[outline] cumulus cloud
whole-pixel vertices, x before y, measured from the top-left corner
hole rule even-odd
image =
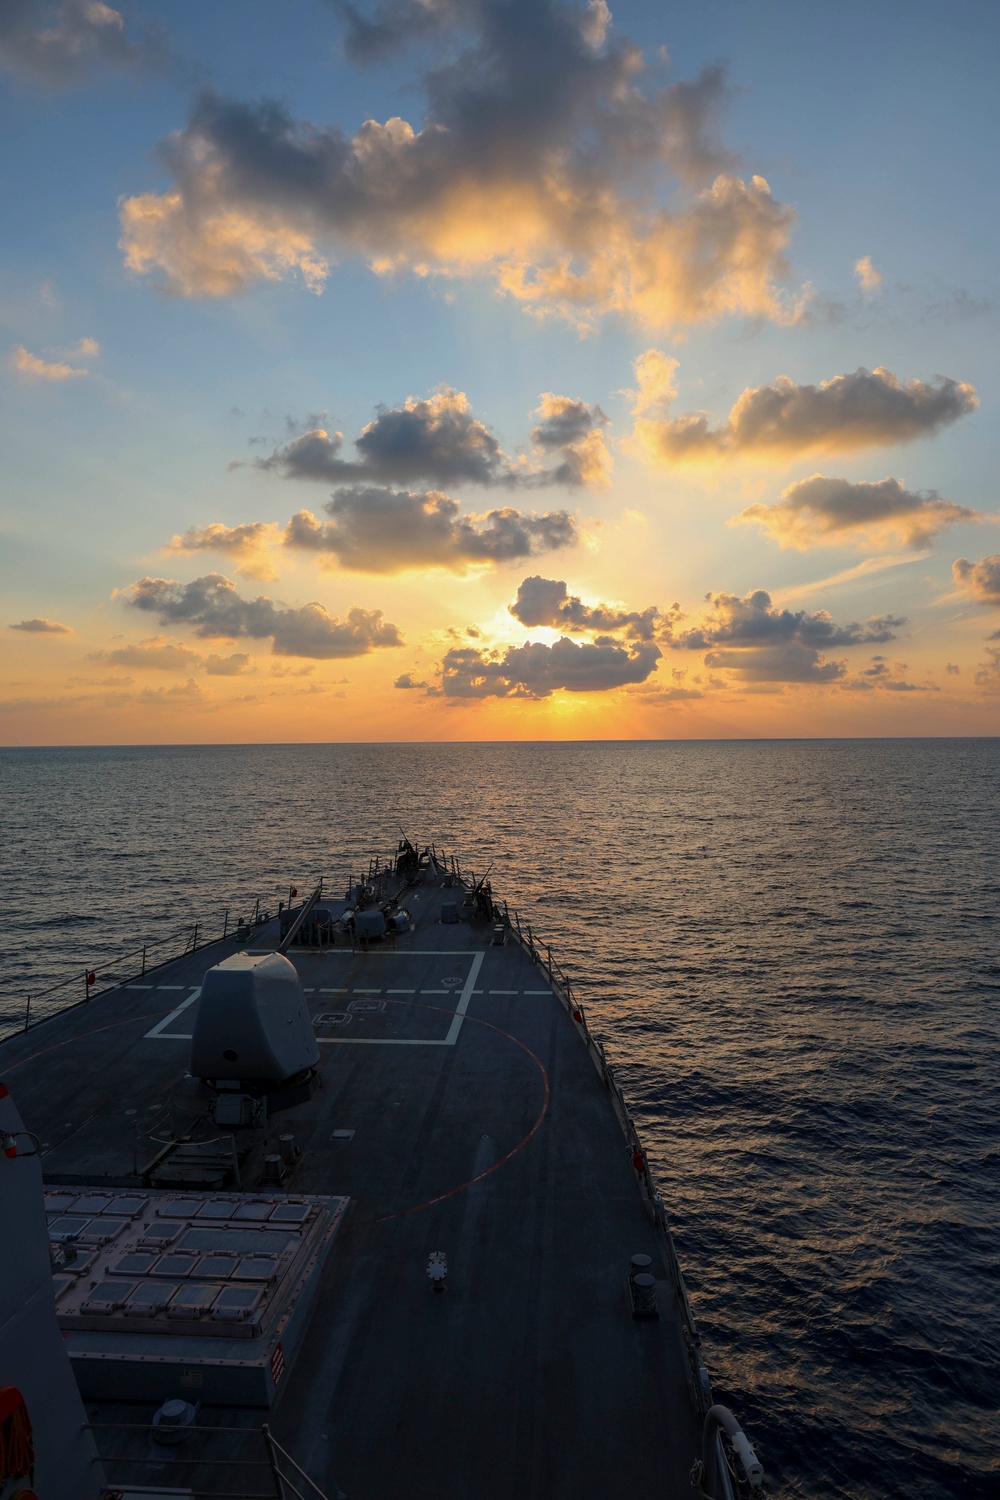
[[[774,607],[767,591],[756,590],[743,597],[727,593],[708,594],[706,614],[700,624],[683,630],[672,627],[660,636],[675,648],[704,651],[706,667],[732,671],[745,682],[771,682],[828,683],[844,678],[847,669],[844,660],[827,660],[824,653],[831,649],[891,641],[904,620],[893,616],[874,617],[865,624],[837,625],[827,611],[793,611]]]
[[[869,691],[876,690],[896,693],[929,692],[941,691],[938,685],[930,682],[917,684],[906,681],[902,674],[908,669],[906,663],[900,662],[890,663],[883,655],[874,655],[871,659],[871,665],[861,671],[855,679],[843,683],[844,689],[850,691]]]
[[[438,567],[461,573],[475,566],[516,562],[533,555],[572,545],[578,540],[575,519],[566,511],[524,514],[511,508],[492,510],[483,515],[460,515],[458,502],[441,492],[411,492],[371,486],[337,490],[326,508],[333,520],[323,523],[307,510],[297,512],[282,535],[285,546],[314,552],[350,570],[378,573],[397,573],[412,568]]]
[[[550,646],[535,642],[506,648],[502,653],[467,647],[452,648],[444,656],[441,666],[441,690],[446,696],[470,698],[503,697],[542,699],[559,690],[574,692],[602,692],[645,681],[654,670],[661,654],[656,644],[642,643],[628,648],[610,638],[601,636],[591,643],[579,644],[564,636]]]
[[[768,385],[743,390],[722,426],[713,427],[706,412],[671,417],[668,410],[675,393],[676,361],[652,349],[636,362],[635,438],[651,462],[662,466],[701,465],[751,457],[781,461],[812,452],[850,453],[870,447],[906,442],[935,433],[976,408],[979,402],[973,386],[943,376],[930,383],[915,379],[903,381],[884,367],[839,375],[817,385],[801,385],[784,375]]]
[[[583,5],[554,0],[512,5],[509,0],[415,0],[381,6],[372,20],[347,5],[349,50],[368,57],[437,34],[431,66],[422,74],[426,100],[419,128],[398,117],[366,121],[354,134],[294,118],[277,102],[247,103],[204,92],[186,125],[160,145],[160,159],[174,180],[168,191],[127,197],[121,204],[122,246],[128,267],[137,274],[156,272],[171,291],[186,296],[235,294],[257,281],[299,275],[310,289],[320,291],[334,259],[358,255],[378,274],[489,275],[500,290],[540,315],[559,314],[583,329],[609,311],[661,329],[733,314],[782,319],[790,315],[778,285],[787,272],[784,256],[795,216],[761,177],[741,180],[719,139],[718,121],[730,91],[722,68],[705,68],[695,81],[665,82],[662,63],[649,62],[629,39],[611,37],[605,0]]]
[[[863,292],[874,292],[882,283],[882,274],[874,265],[870,256],[865,256],[860,258],[855,262],[854,271]]]
[[[47,361],[33,354],[23,346],[13,346],[10,355],[10,363],[20,379],[27,382],[43,381],[59,383],[87,376],[89,372],[86,368],[75,367],[63,360]]]
[[[545,455],[558,451],[562,460],[550,469],[506,454],[487,425],[474,416],[466,394],[444,386],[428,398],[409,397],[400,408],[382,407],[353,443],[359,457],[353,460],[343,457],[343,434],[316,427],[298,434],[268,457],[253,460],[253,467],[266,472],[275,471],[286,477],[337,483],[371,482],[395,484],[422,481],[438,486],[458,484],[536,488],[550,485],[607,487],[612,461],[601,429],[609,422],[599,407],[571,398],[545,394],[535,415],[542,418],[532,433],[533,444]]]
[[[783,547],[803,549],[820,544],[838,545],[849,542],[877,548],[898,544],[920,550],[930,545],[945,528],[957,522],[980,519],[978,511],[942,499],[936,492],[910,492],[898,478],[856,482],[815,474],[786,488],[775,504],[756,503],[743,510],[734,521],[757,524]]]
[[[101,67],[108,66],[133,70],[163,65],[167,52],[161,38],[148,28],[137,32],[127,21],[125,13],[98,0],[4,0],[0,8],[0,65],[21,77],[52,87],[68,87],[84,81]]]
[[[428,690],[431,684],[424,680],[415,680],[411,673],[402,673],[394,682],[394,688],[404,690],[414,690],[419,689]]]
[[[67,635],[73,633],[71,627],[43,617],[35,617],[12,623],[7,628],[33,634]]]
[[[121,594],[128,607],[158,615],[161,624],[188,624],[202,637],[271,638],[274,655],[323,659],[346,658],[367,654],[378,648],[403,645],[398,627],[383,620],[382,612],[353,607],[343,620],[329,614],[321,604],[313,602],[296,608],[282,608],[265,595],[248,601],[238,594],[233,582],[215,572],[183,585],[173,580],[144,577]]]
[[[979,602],[992,605],[1000,604],[1000,553],[981,558],[978,562],[972,562],[964,558],[957,559],[953,564],[952,572],[955,583],[960,589]]]
[[[224,553],[232,558],[238,575],[264,581],[276,579],[277,575],[270,553],[270,545],[277,537],[278,529],[273,523],[253,522],[230,527],[220,523],[213,523],[203,528],[190,527],[184,535],[175,535],[165,550],[188,555],[204,550]]]
[[[610,485],[612,461],[602,429],[609,425],[609,420],[598,405],[590,406],[581,400],[544,393],[535,414],[541,419],[532,432],[532,442],[544,452],[560,451],[563,459],[555,468],[535,474],[533,483],[604,489]]]
[[[214,676],[233,676],[242,675],[254,671],[253,658],[249,653],[239,652],[224,656],[216,654],[209,654],[204,663],[206,674]]]
[[[655,606],[642,611],[628,611],[604,604],[586,605],[578,596],[570,595],[565,582],[534,575],[523,580],[513,603],[508,606],[510,614],[526,626],[545,626],[572,632],[585,631],[613,632],[621,630],[634,639],[649,640],[653,638],[659,617]]]

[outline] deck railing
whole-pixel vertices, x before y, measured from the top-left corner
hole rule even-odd
[[[590,1030],[583,1005],[574,992],[570,977],[553,957],[550,945],[539,940],[530,923],[522,924],[518,911],[500,903],[505,926],[522,949],[547,976],[554,992],[579,1029],[593,1063],[609,1091],[613,1108],[627,1143],[644,1205],[661,1238],[671,1279],[683,1313],[682,1328],[688,1363],[690,1383],[696,1406],[704,1416],[712,1405],[711,1381],[701,1353],[700,1341],[683,1276],[669,1229],[665,1207],[649,1167],[648,1159],[612,1064],[608,1062],[603,1044]]]
[[[136,981],[178,959],[242,932],[249,937],[274,914],[262,911],[261,897],[238,909],[251,912],[240,924],[231,917],[232,908],[226,907],[222,916],[187,924],[162,936],[149,939],[139,946],[122,951],[112,951],[81,967],[78,961],[66,976],[26,995],[23,1005],[0,1000],[0,1041],[29,1029],[63,1012]]]
[[[332,1500],[274,1437],[266,1421],[257,1428],[190,1424],[167,1432],[172,1444],[157,1451],[149,1423],[89,1423],[86,1428],[94,1434],[100,1463],[110,1481],[103,1492],[106,1497],[134,1491],[143,1478],[171,1481],[178,1488],[156,1489],[154,1493],[183,1495],[198,1500],[294,1500]],[[108,1451],[140,1445],[143,1451]],[[223,1454],[224,1447],[234,1451]]]

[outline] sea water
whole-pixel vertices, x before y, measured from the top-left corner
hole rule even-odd
[[[388,745],[0,750],[0,1016],[17,1025],[27,995],[92,966],[102,986],[126,950],[198,920],[208,933],[261,902],[270,908],[323,873],[334,890],[406,835],[454,854],[521,913],[569,971],[629,1099],[666,1204],[718,1398],[731,1404],[757,1445],[776,1493],[822,1499],[904,1495],[922,1500],[1000,1495],[998,1244],[1000,1240],[1000,797],[1000,740]],[[76,998],[79,976],[55,998]]]

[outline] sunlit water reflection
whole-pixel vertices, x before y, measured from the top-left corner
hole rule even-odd
[[[997,1254],[1000,1184],[998,773],[1000,741],[110,749],[1,751],[3,965],[0,995],[13,1014],[29,991],[87,962],[107,969],[114,947],[253,904],[323,872],[337,881],[393,845],[401,823],[415,840],[434,840],[480,873],[492,859],[494,889],[520,908],[575,976],[595,1029],[606,1038],[660,1179],[718,1391],[739,1410],[780,1492],[812,1497],[982,1497],[999,1493]]]

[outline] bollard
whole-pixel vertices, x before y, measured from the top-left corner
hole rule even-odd
[[[300,1154],[295,1144],[294,1134],[288,1133],[279,1136],[279,1149],[282,1162],[289,1167],[294,1165]]]
[[[646,1273],[639,1273],[631,1278],[632,1305],[633,1317],[656,1318],[658,1314],[656,1299],[656,1285],[654,1277]]]

